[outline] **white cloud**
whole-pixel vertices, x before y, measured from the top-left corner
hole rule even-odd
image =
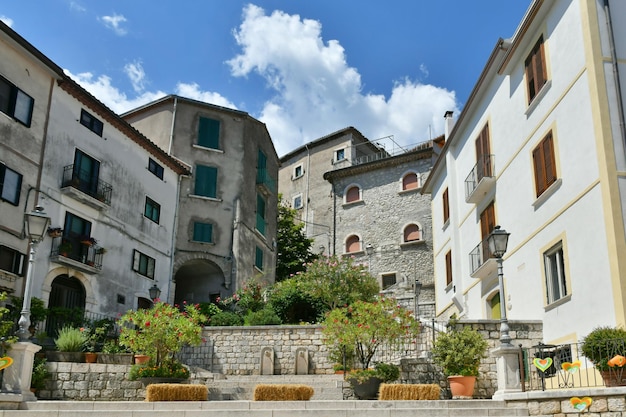
[[[186,98],[192,99],[233,109],[238,109],[235,105],[227,99],[218,93],[214,92],[202,91],[197,83],[181,83],[183,82],[177,84],[176,90],[176,94]]]
[[[347,64],[343,47],[335,40],[324,42],[321,36],[322,27],[319,22],[278,11],[267,15],[263,9],[254,5],[249,5],[244,9],[242,25],[233,33],[243,51],[228,62],[232,75],[240,77],[255,73],[263,77],[275,94],[265,105],[259,118],[267,124],[279,156],[305,143],[347,126],[354,126],[371,139],[393,135],[395,140],[403,144],[418,143],[443,132],[445,111],[458,109],[454,92],[406,79],[396,82],[392,87],[390,97],[362,92],[363,86],[359,72]]]
[[[111,29],[119,36],[123,36],[127,34],[127,30],[120,26],[128,20],[122,15],[115,14],[112,16],[104,16],[99,19],[104,22],[104,24],[107,28]]]
[[[82,5],[79,3],[75,1],[71,1],[70,4],[70,10],[78,12],[86,12],[86,8]]]
[[[7,26],[12,27],[12,26],[14,22],[12,19],[3,15],[0,15],[0,21],[1,21],[7,25]]]
[[[135,61],[124,66],[124,71],[130,79],[134,90],[137,94],[143,91],[145,87],[144,82],[146,76],[141,61]]]

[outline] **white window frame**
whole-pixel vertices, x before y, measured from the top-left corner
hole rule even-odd
[[[561,241],[543,253],[545,277],[546,303],[549,305],[568,297],[571,294],[568,292],[569,284],[567,278],[563,242]]]
[[[338,163],[346,160],[347,158],[347,154],[346,149],[348,149],[344,147],[344,148],[335,149],[333,153],[333,163]],[[343,152],[343,156],[340,160],[338,157],[339,152]]]
[[[363,189],[359,184],[353,183],[345,187],[343,191],[343,204],[346,205],[355,204],[363,201]],[[357,187],[359,191],[359,196],[358,200],[353,201],[349,202],[347,200],[347,191],[354,187]]]
[[[295,166],[293,170],[292,180],[295,180],[303,176],[304,174],[304,170],[302,164],[298,164],[300,165]],[[300,169],[300,173],[298,175],[298,169]]]
[[[295,209],[302,209],[304,205],[303,203],[302,194],[296,194],[292,199],[292,207]],[[300,203],[298,206],[296,203],[298,200],[299,198]]]

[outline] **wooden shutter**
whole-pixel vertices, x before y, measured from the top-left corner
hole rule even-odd
[[[217,168],[200,165],[196,165],[195,182],[195,194],[197,195],[209,197],[216,198],[217,178]]]
[[[209,148],[215,149],[219,149],[219,140],[220,122],[216,120],[200,117],[199,121],[198,134],[198,145]]]
[[[477,181],[479,181],[484,177],[492,177],[490,158],[491,150],[490,152],[489,129],[488,124],[486,124],[479,135],[475,142],[476,151],[477,169]]]
[[[360,200],[360,191],[359,187],[355,186],[354,186],[350,188],[349,188],[346,194],[346,203],[354,202]]]
[[[419,241],[421,237],[421,234],[419,228],[416,224],[412,224],[407,226],[404,230],[404,241],[406,242]]]
[[[409,190],[418,188],[418,182],[417,175],[414,173],[410,173],[403,177],[402,188],[404,190]]]
[[[493,230],[495,226],[495,213],[493,200],[485,209],[480,216],[480,222],[482,242],[482,260],[483,262],[490,258],[491,254],[488,244],[486,240],[489,235]]]
[[[549,186],[555,182],[557,178],[553,140],[551,131],[539,144],[533,151],[533,162],[537,197],[539,197]]]
[[[446,190],[444,190],[442,198],[443,202],[443,219],[444,223],[448,221],[449,219],[449,203],[448,194],[448,190],[446,187]]]
[[[348,253],[357,252],[361,250],[361,247],[359,237],[355,235],[351,235],[346,241],[346,252]]]
[[[452,262],[451,251],[447,251],[445,258],[446,266],[446,286],[451,284],[452,282]]]

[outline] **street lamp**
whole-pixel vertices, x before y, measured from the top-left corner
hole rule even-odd
[[[499,226],[495,226],[494,229],[488,237],[488,245],[490,252],[497,262],[497,269],[499,285],[499,292],[501,316],[500,339],[501,345],[511,346],[511,338],[509,334],[509,327],[506,312],[506,306],[504,294],[502,258],[507,249],[508,241],[510,234]]]
[[[25,226],[26,234],[30,241],[30,247],[28,263],[28,268],[25,285],[22,311],[18,323],[19,328],[17,333],[21,342],[28,341],[30,335],[29,328],[31,323],[30,320],[31,294],[32,280],[34,265],[34,260],[38,243],[42,241],[49,225],[50,219],[43,210],[42,206],[36,206],[34,210],[29,213],[25,213]]]
[[[420,282],[418,278],[416,278],[415,281],[414,294],[415,292],[414,317],[416,319],[418,319],[419,310],[418,303],[419,296],[421,292],[422,287],[422,283]]]
[[[154,285],[150,288],[149,289],[149,294],[151,298],[153,301],[159,298],[161,292],[160,288],[157,287],[156,284],[152,284]]]

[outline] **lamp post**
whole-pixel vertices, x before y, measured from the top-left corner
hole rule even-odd
[[[371,273],[371,257],[374,251],[374,248],[372,244],[370,243],[368,243],[365,248],[366,253],[368,256],[368,272]]]
[[[23,306],[18,324],[19,328],[17,333],[20,341],[23,342],[28,341],[30,335],[29,328],[31,323],[30,320],[31,294],[32,280],[34,265],[34,260],[38,243],[42,241],[50,222],[50,218],[46,214],[41,206],[36,206],[34,210],[25,214],[25,222],[26,234],[30,241],[30,247],[27,272],[24,293]]]
[[[414,318],[418,320],[419,310],[418,301],[420,293],[421,293],[422,285],[422,284],[417,277],[415,280],[414,294],[415,292],[414,305]]]
[[[152,300],[154,301],[160,297],[161,291],[159,287],[157,287],[156,283],[150,288],[149,289],[149,294]]]
[[[507,249],[509,234],[499,226],[495,226],[494,229],[488,237],[488,246],[492,256],[496,258],[499,287],[500,308],[501,314],[500,339],[501,345],[506,346],[511,346],[511,338],[509,334],[509,327],[507,318],[504,291],[502,258]]]

